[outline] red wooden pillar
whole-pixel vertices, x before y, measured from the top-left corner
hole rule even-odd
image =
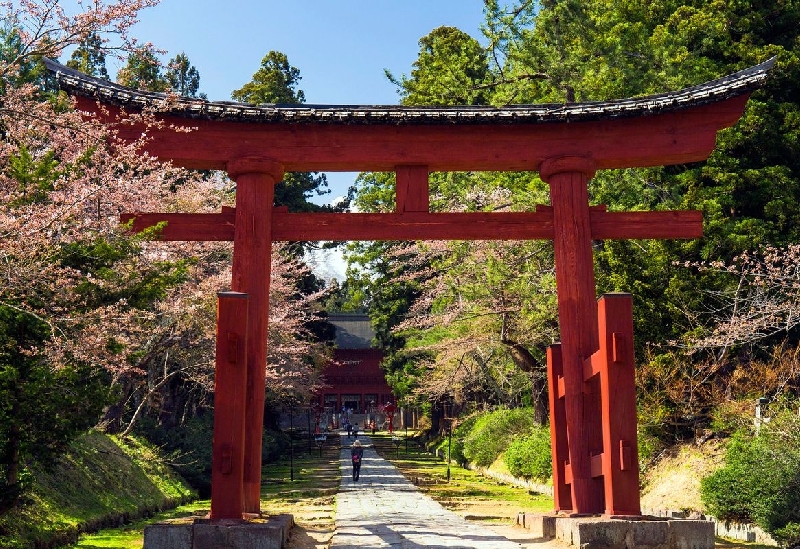
[[[237,182],[233,262],[231,288],[235,291],[247,293],[250,298],[247,346],[247,370],[246,423],[244,477],[244,513],[260,515],[261,459],[267,349],[272,240],[271,230],[274,193],[274,186],[283,178],[283,166],[269,159],[255,158],[243,158],[229,161],[227,165],[228,174]]]
[[[540,177],[550,185],[554,225],[554,246],[564,388],[564,400],[569,458],[569,465],[565,467],[565,476],[570,480],[573,511],[577,513],[602,513],[602,494],[598,499],[591,473],[590,441],[592,434],[586,420],[587,410],[585,411],[583,363],[597,348],[597,312],[587,182],[595,173],[594,163],[589,159],[581,157],[558,157],[545,160],[540,167]]]
[[[603,448],[602,473],[605,486],[605,513],[619,515],[640,515],[639,475],[637,441],[637,420],[633,333],[632,295],[619,293],[603,295],[598,304],[600,347],[596,354],[596,361],[601,389],[601,402],[603,422]]]
[[[218,299],[215,380],[215,405],[212,450],[212,485],[211,520],[233,519],[242,520],[244,497],[243,480],[245,433],[245,395],[247,383],[246,345],[247,337],[248,295],[236,292],[219,292]]]
[[[561,351],[561,345],[557,344],[547,348],[547,364],[550,417],[551,445],[551,450],[553,473],[554,506],[557,511],[572,511],[571,480],[565,477],[565,466],[568,462],[569,454],[567,439],[564,397],[563,370]]]

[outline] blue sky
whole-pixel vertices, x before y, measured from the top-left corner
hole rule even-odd
[[[398,104],[396,89],[385,77],[384,68],[396,75],[409,74],[419,51],[418,40],[440,25],[454,26],[480,40],[483,17],[483,0],[285,0],[281,1],[231,0],[163,0],[159,6],[141,12],[140,24],[134,27],[133,36],[166,51],[165,61],[184,51],[201,75],[200,89],[212,100],[230,100],[230,92],[249,82],[264,56],[272,49],[285,53],[291,64],[299,69],[302,77],[299,88],[304,91],[307,103],[330,104]],[[354,180],[355,174],[327,174],[333,195],[341,195]],[[114,76],[119,67],[110,61],[109,72]]]
[[[304,91],[307,103],[328,104],[398,104],[396,88],[385,78],[384,69],[388,69],[396,76],[409,75],[419,51],[418,40],[439,26],[455,26],[482,42],[483,0],[285,0],[281,1],[233,0],[163,0],[159,6],[141,12],[140,22],[133,30],[133,35],[143,42],[152,42],[157,49],[166,50],[165,62],[183,50],[200,73],[200,90],[212,100],[229,100],[231,92],[249,82],[264,56],[273,49],[285,53],[290,63],[300,70],[302,78],[299,88]],[[319,276],[343,278],[344,264],[339,253],[321,252],[307,257]],[[326,203],[344,194],[357,175],[350,173],[327,173],[332,194],[315,202]],[[109,59],[109,71],[113,78],[122,63]]]

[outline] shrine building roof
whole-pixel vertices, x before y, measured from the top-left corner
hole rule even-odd
[[[45,59],[46,66],[55,76],[60,87],[72,95],[93,99],[130,110],[157,107],[161,113],[191,119],[259,123],[355,125],[419,125],[553,123],[647,116],[709,104],[748,93],[762,86],[775,62],[774,57],[762,63],[724,77],[677,91],[626,99],[562,104],[511,105],[500,107],[477,106],[431,107],[348,105],[310,105],[253,104],[225,101],[214,101],[136,90],[102,79],[94,78],[49,59]]]
[[[375,334],[371,324],[369,316],[365,314],[347,313],[330,313],[327,320],[334,325],[336,332],[335,343],[337,348],[342,349],[370,349]]]

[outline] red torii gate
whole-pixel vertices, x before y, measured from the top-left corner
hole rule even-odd
[[[260,512],[260,469],[271,251],[272,241],[289,240],[551,239],[554,243],[561,344],[548,352],[557,510],[585,513],[639,514],[630,300],[602,299],[598,318],[591,240],[653,238],[696,238],[702,236],[702,215],[697,211],[615,212],[589,206],[587,183],[598,169],[654,166],[702,161],[713,151],[717,131],[738,122],[751,92],[762,85],[775,61],[771,60],[729,76],[677,92],[609,102],[501,107],[457,107],[261,106],[180,98],[157,115],[170,126],[196,128],[188,134],[165,129],[153,132],[146,148],[150,154],[190,169],[224,170],[237,182],[236,207],[216,214],[133,214],[135,231],[167,220],[163,240],[233,240],[234,248],[231,292],[220,294],[219,301],[211,519],[237,519]],[[274,186],[286,171],[395,171],[397,211],[383,214],[344,214],[292,213],[273,207]],[[520,213],[429,213],[428,175],[436,171],[538,171],[551,190],[551,205]],[[80,109],[100,113],[98,101],[109,107],[109,123],[121,109],[132,110],[159,104],[165,95],[137,91],[84,75],[50,60],[47,64],[63,88],[76,97]],[[142,127],[117,126],[122,139],[138,139]],[[614,418],[611,399],[624,403]],[[625,371],[613,369],[616,363],[627,365]]]

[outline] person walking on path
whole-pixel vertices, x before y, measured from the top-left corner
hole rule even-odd
[[[360,441],[356,439],[351,450],[352,474],[353,481],[355,482],[359,480],[361,464],[362,464],[364,449]]]
[[[330,549],[370,549],[380,547],[388,548],[423,549],[430,547],[454,549],[521,549],[520,544],[490,530],[487,526],[471,523],[424,495],[389,462],[379,456],[373,447],[370,435],[363,435],[359,440],[363,453],[362,461],[369,461],[369,473],[364,481],[352,482],[346,470],[350,465],[352,448],[343,434],[340,458],[342,475],[340,488],[336,498],[336,530],[331,540]],[[541,549],[554,547],[546,543],[537,547]]]

